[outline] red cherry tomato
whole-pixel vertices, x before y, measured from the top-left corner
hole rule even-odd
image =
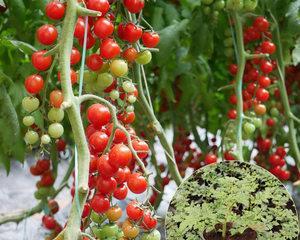
[[[152,216],[152,213],[148,210],[147,212],[146,210],[143,216],[142,223],[142,227],[147,230],[150,230],[156,228],[157,224],[157,220],[155,216]]]
[[[116,190],[117,186],[117,181],[112,177],[107,177],[99,176],[97,182],[97,187],[98,191],[105,195],[107,194],[111,194]]]
[[[51,106],[55,107],[56,108],[60,108],[60,107],[63,102],[64,98],[62,92],[59,90],[53,90],[50,94],[50,102]]]
[[[142,36],[142,41],[144,45],[145,46],[149,48],[153,48],[157,46],[158,45],[160,41],[160,37],[159,37],[158,33],[154,32],[144,32]]]
[[[206,155],[204,161],[206,165],[212,164],[217,162],[217,156],[215,154],[211,153],[210,153]]]
[[[102,17],[95,22],[94,27],[94,31],[95,35],[101,39],[103,39],[109,37],[114,31],[114,26],[112,22],[106,18]]]
[[[256,97],[258,101],[264,102],[268,100],[269,98],[269,93],[266,89],[262,88],[258,88],[260,89],[257,89],[256,93]]]
[[[46,215],[44,216],[43,216],[42,220],[43,224],[48,230],[52,230],[56,227],[57,223],[55,219],[52,216]]]
[[[262,53],[273,54],[275,53],[276,49],[276,48],[275,44],[269,41],[264,41],[263,43],[262,41],[261,48]]]
[[[85,28],[85,20],[82,18],[78,18],[76,23],[74,32],[74,36],[79,39],[83,39],[84,38]],[[88,32],[90,32],[90,28],[88,24],[87,29],[88,27]]]
[[[137,50],[134,48],[132,47],[127,49],[122,53],[122,57],[128,62],[134,62],[138,54]]]
[[[125,40],[126,40],[131,43],[135,43],[136,42],[141,38],[143,33],[141,28],[132,23],[127,23],[124,28],[124,34]]]
[[[138,13],[143,9],[145,4],[144,0],[124,0],[123,2],[125,7],[126,7],[129,12],[134,13]]]
[[[90,106],[87,111],[87,117],[90,123],[92,123],[97,129],[101,129],[102,127],[110,122],[111,116],[110,112],[108,108],[101,104],[94,104]]]
[[[129,219],[133,221],[138,221],[142,218],[144,214],[144,210],[140,207],[137,201],[132,201],[129,203],[128,204],[126,208],[126,212]]]
[[[261,16],[257,17],[254,21],[253,25],[255,28],[256,29],[261,32],[264,32],[268,31],[270,24],[268,20]]]
[[[104,151],[108,143],[109,138],[108,137],[105,133],[100,131],[96,131],[96,132],[92,134],[89,138],[89,143],[92,150],[96,153],[100,153]]]
[[[56,0],[50,2],[46,5],[46,9],[45,10],[46,14],[50,19],[55,20],[59,20],[63,18],[65,13],[65,5],[62,3]]]
[[[99,159],[97,169],[98,167],[98,172],[103,176],[107,177],[111,177],[119,170],[116,168],[112,167],[109,163],[108,158],[109,160],[108,155],[102,155]]]
[[[42,77],[39,75],[35,74],[27,77],[25,81],[25,87],[28,93],[33,94],[37,94],[42,90],[44,85],[44,81]]]
[[[134,173],[132,174],[131,174],[128,180],[127,184],[130,191],[136,194],[140,194],[146,191],[148,184],[145,178],[139,173]]]
[[[119,200],[124,200],[126,197],[128,193],[128,189],[126,185],[125,184],[121,184],[114,192],[113,194],[114,198],[118,199]]]
[[[116,129],[114,137],[114,143],[122,143],[126,142],[127,138],[125,133],[121,130],[120,129]],[[113,124],[110,124],[107,128],[107,134],[110,135],[112,134],[113,126]]]
[[[86,64],[89,69],[93,71],[97,71],[101,69],[103,65],[103,61],[100,55],[96,54],[91,54],[93,55],[88,56],[86,60]]]
[[[104,15],[108,12],[108,11],[110,7],[110,6],[109,2],[106,0],[89,0],[87,4],[87,8],[97,11],[101,12],[103,16]]]
[[[71,57],[70,62],[71,60],[71,65],[74,65],[80,62],[81,56],[81,54],[77,48],[73,47],[71,53]]]
[[[147,157],[149,152],[149,148],[148,144],[144,141],[136,139],[135,138],[132,142],[133,147],[135,151],[136,151],[138,156],[142,159],[146,158]]]
[[[228,111],[227,115],[229,119],[236,119],[237,115],[237,111],[234,109],[232,109]]]
[[[97,213],[101,213],[101,214],[106,212],[110,207],[110,202],[108,198],[102,195],[98,194],[92,198],[92,199],[90,203],[91,208]]]
[[[58,34],[56,27],[53,27],[55,26],[48,24],[46,24],[37,29],[37,38],[40,43],[46,45],[51,45],[57,40]]]
[[[130,150],[126,145],[122,144],[118,144],[114,146],[113,146],[110,151],[109,154],[109,164],[114,167],[117,168],[122,167],[120,168],[127,166],[130,162],[132,159],[132,154]]]
[[[121,50],[118,44],[112,39],[108,38],[109,39],[105,39],[100,46],[100,54],[103,58],[110,59],[117,57],[120,54]]]
[[[45,52],[46,53],[48,52],[45,50],[41,50],[34,53],[33,54],[31,59],[32,61],[33,66],[39,71],[45,71],[49,69],[52,63],[52,56],[44,56]]]

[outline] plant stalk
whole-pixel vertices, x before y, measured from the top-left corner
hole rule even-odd
[[[276,44],[277,48],[277,58],[278,66],[279,78],[278,85],[280,92],[281,97],[284,108],[285,115],[287,118],[287,122],[289,129],[289,136],[290,145],[291,149],[294,154],[295,160],[296,163],[298,168],[300,169],[300,154],[299,147],[297,141],[297,133],[295,127],[294,116],[291,110],[289,100],[285,83],[285,65],[283,57],[283,52],[281,42],[281,37],[280,32],[279,25],[276,19],[272,13],[271,12],[271,16],[275,25],[275,29],[274,40]]]
[[[72,87],[70,76],[70,58],[73,45],[73,34],[77,18],[78,4],[76,0],[68,0],[67,3],[66,15],[63,24],[59,49],[59,64],[61,72],[61,85],[64,98],[65,106],[67,106],[66,110],[71,126],[74,137],[74,139],[78,152],[78,192],[79,204],[77,205],[74,197],[72,204],[70,214],[65,229],[56,238],[57,240],[62,238],[66,240],[73,240],[80,239],[81,235],[80,224],[81,226],[81,214],[88,195],[88,179],[90,155],[87,141],[86,140],[84,128],[81,117],[79,101],[75,98]]]
[[[144,94],[144,92],[141,77],[141,66],[135,62],[134,67],[134,77],[138,84],[139,96],[140,99],[145,111],[147,117],[150,121],[153,129],[155,133],[159,139],[161,144],[165,151],[169,169],[171,174],[172,178],[176,183],[179,186],[182,181],[179,171],[176,164],[173,148],[167,139],[165,132],[159,121],[157,119]]]
[[[243,31],[241,19],[238,13],[237,12],[233,12],[234,26],[236,35],[237,49],[237,53],[238,71],[236,77],[235,90],[237,98],[237,116],[236,123],[237,121],[236,132],[237,152],[237,156],[238,160],[243,161],[244,161],[243,152],[243,140],[242,136],[243,116],[243,98],[242,93],[243,79],[243,75],[245,70],[246,58],[246,54],[244,46],[243,37]]]

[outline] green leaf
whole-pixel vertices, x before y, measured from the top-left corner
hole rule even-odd
[[[21,41],[13,40],[8,40],[11,44],[17,48],[22,52],[26,54],[28,54],[30,55],[34,52],[38,50],[37,49],[31,45],[27,43]]]
[[[213,34],[214,32],[212,28],[209,24],[210,23],[203,23],[199,28],[199,23],[203,22],[203,18],[202,13],[203,12],[199,11],[193,16],[190,26],[191,42],[190,53],[195,57],[200,56],[198,55],[206,56],[209,58],[212,56],[213,52],[214,43],[213,38]]]
[[[173,4],[165,3],[166,2],[161,2],[162,7],[164,8],[164,12],[167,24],[170,25],[168,24],[172,24],[175,22],[173,21],[178,21],[179,19],[179,14],[177,10]]]
[[[299,14],[300,2],[300,0],[298,0],[293,2],[289,5],[288,10],[286,13],[287,18],[289,16],[294,16]],[[284,2],[283,0],[282,2]]]
[[[160,52],[158,53],[156,58],[159,65],[162,66],[168,61],[170,56],[172,55],[173,51],[176,46],[178,42],[180,33],[185,30],[187,25],[190,21],[186,19],[180,22],[176,23],[165,28],[159,32],[161,39],[159,46],[160,50]]]
[[[152,19],[151,24],[153,28],[154,29],[159,30],[163,28],[165,24],[163,18],[163,13],[164,9],[160,7],[155,7],[153,11]]]
[[[23,162],[24,158],[24,146],[23,139],[21,136],[21,131],[19,123],[17,114],[10,98],[4,85],[0,85],[0,113],[2,117],[0,120],[0,127],[1,131],[0,138],[1,157],[0,161],[2,162],[5,167],[8,172],[10,168],[10,160],[13,159]]]

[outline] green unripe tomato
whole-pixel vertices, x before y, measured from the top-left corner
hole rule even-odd
[[[149,50],[145,50],[145,51],[140,52],[137,57],[136,60],[137,63],[143,65],[145,65],[151,62],[152,58],[152,54]]]
[[[151,231],[153,232],[148,233],[144,233],[141,238],[141,240],[159,240],[161,239],[161,235],[159,231],[155,229],[156,230]]]
[[[134,84],[130,81],[124,81],[122,84],[122,86],[123,90],[127,93],[131,93],[135,91],[135,89]]]
[[[112,75],[111,74],[106,72],[107,73],[102,73],[98,75],[96,83],[96,88],[100,90],[101,88],[102,90],[102,91],[106,88],[108,87],[112,84],[114,79]]]
[[[213,7],[214,9],[219,11],[224,9],[224,8],[226,4],[224,0],[220,0],[216,1],[213,5]]]
[[[34,124],[35,122],[35,120],[33,116],[25,116],[23,119],[23,124],[28,127]]]
[[[112,238],[117,236],[119,232],[119,227],[115,224],[106,224],[100,228],[94,227],[92,228],[93,232],[96,236],[98,238],[103,239],[108,238]]]
[[[100,73],[109,72],[110,66],[108,62],[105,62],[101,68],[98,72]]]
[[[52,187],[42,187],[37,190],[37,192],[36,190],[34,194],[35,198],[39,200],[47,198],[49,196],[54,194],[55,193],[55,189],[51,186]]]
[[[213,3],[215,1],[213,0],[203,0],[200,2],[206,5],[209,5]]]
[[[114,237],[118,234],[119,230],[119,227],[115,224],[107,224],[103,226],[102,229],[102,234],[106,237]]]
[[[255,132],[256,128],[254,124],[247,122],[243,125],[243,128],[246,134],[249,135],[253,134]]]
[[[84,84],[86,84],[91,83],[96,81],[97,77],[97,73],[88,71],[85,71],[84,74]],[[78,74],[78,80],[80,76]]]
[[[244,9],[242,10],[247,11],[254,11],[258,4],[258,1],[256,0],[244,0]]]
[[[39,136],[37,132],[31,130],[29,131],[25,134],[25,135],[24,139],[27,144],[32,145],[38,142],[39,138]]]
[[[44,134],[41,138],[41,143],[45,145],[49,144],[51,141],[51,139],[49,135],[48,134]]]
[[[275,117],[279,116],[280,113],[279,112],[277,108],[273,107],[274,108],[271,108],[270,112],[271,116]]]
[[[106,219],[105,215],[101,215],[93,211],[92,211],[90,216],[92,221],[95,223],[100,224],[102,224]]]
[[[244,6],[244,4],[243,0],[227,0],[226,4],[226,8],[227,10],[238,11],[242,10]]]
[[[40,103],[38,98],[34,97],[25,97],[22,101],[22,106],[24,110],[30,113],[38,109]]]
[[[120,229],[119,228],[117,235],[116,234],[117,239],[122,239],[124,236],[124,234],[122,230]]]
[[[58,108],[51,108],[49,112],[48,113],[48,119],[52,122],[61,122],[64,118],[64,111],[62,109]]]
[[[217,20],[220,14],[219,11],[215,10],[214,9],[212,16],[213,18]]]
[[[255,127],[257,128],[261,128],[262,126],[262,119],[258,118],[253,118],[253,120],[252,120]]]
[[[232,57],[234,55],[234,51],[233,48],[225,48],[224,53],[226,57]]]
[[[110,65],[110,70],[113,75],[118,77],[122,77],[126,75],[127,75],[128,71],[128,65],[125,61],[120,59],[115,59],[117,60],[113,60]]]
[[[134,104],[132,103],[136,102],[137,99],[136,98],[134,95],[132,95],[128,96],[128,99],[127,99],[129,103]]]
[[[118,90],[112,90],[109,94],[110,98],[113,100],[115,100],[119,99],[120,95]]]
[[[126,112],[129,112],[127,113],[132,112],[134,111],[134,106],[131,105],[126,107]]]
[[[61,137],[63,135],[64,131],[64,130],[63,126],[59,123],[53,123],[49,125],[48,132],[51,137],[56,139]]]
[[[203,11],[205,15],[210,15],[211,11],[211,8],[207,6],[203,8]]]
[[[34,192],[34,195],[35,199],[40,200],[43,198],[43,197],[38,190]]]
[[[88,83],[90,84],[86,84],[84,87],[85,91],[88,93],[93,93],[95,91],[94,87],[95,83],[92,84]]]
[[[233,38],[231,37],[226,38],[223,42],[224,42],[224,46],[227,47],[232,47],[233,45]]]

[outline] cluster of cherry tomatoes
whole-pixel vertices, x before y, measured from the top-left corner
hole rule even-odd
[[[267,88],[276,80],[269,76],[277,66],[277,62],[263,58],[258,57],[247,61],[245,71],[243,78],[243,82],[245,87],[243,91],[243,107],[244,111],[254,111],[257,116],[263,116],[266,112],[266,108],[265,103],[269,100],[270,94]],[[244,40],[247,52],[250,48],[254,48],[253,54],[274,54],[276,50],[275,44],[271,42],[272,35],[269,31],[270,22],[263,17],[257,17],[251,26],[247,27],[244,32]],[[232,76],[236,76],[239,67],[235,64],[230,64],[229,70]],[[236,119],[236,109],[231,109],[228,113],[228,119]],[[237,105],[237,98],[235,94],[231,94],[229,101],[232,105]],[[256,127],[250,123],[244,126],[244,130],[248,133]]]
[[[57,202],[54,200],[52,199],[47,202],[47,210],[48,214],[44,215],[42,219],[42,221],[43,225],[46,229],[51,231],[51,235],[45,238],[48,240],[52,239],[59,234],[62,230],[63,229],[61,225],[55,220],[54,216],[59,210],[59,206]]]
[[[149,153],[148,144],[137,136],[134,130],[129,124],[133,123],[135,119],[133,103],[137,101],[138,91],[132,80],[128,76],[129,70],[135,63],[143,65],[148,64],[152,58],[151,50],[157,46],[160,39],[158,34],[151,29],[147,30],[141,26],[141,19],[134,21],[129,21],[123,16],[122,5],[129,14],[140,13],[144,6],[144,0],[126,0],[119,2],[104,0],[89,0],[81,3],[83,7],[102,13],[100,17],[88,17],[88,21],[79,15],[74,31],[74,36],[76,40],[72,49],[70,58],[71,68],[70,77],[73,87],[77,89],[78,75],[76,68],[81,60],[81,53],[79,49],[84,45],[85,32],[87,31],[86,49],[88,54],[85,61],[87,69],[84,73],[84,91],[102,96],[116,106],[118,122],[123,125],[127,132],[115,128],[111,113],[107,107],[99,103],[95,103],[89,106],[86,112],[86,117],[89,123],[86,129],[86,136],[91,154],[89,176],[89,195],[82,214],[82,232],[90,226],[94,237],[101,239],[133,239],[140,235],[142,240],[155,240],[160,239],[160,233],[156,229],[157,223],[157,218],[148,202],[131,201],[126,208],[127,218],[122,224],[118,223],[123,214],[117,202],[126,199],[129,190],[135,194],[141,194],[150,188],[148,181],[148,177],[137,171],[136,160],[133,153],[129,148],[128,141],[130,141],[137,156],[145,163]],[[62,105],[64,101],[63,93],[60,86],[61,79],[59,68],[53,76],[58,80],[54,82],[51,73],[56,69],[53,63],[55,57],[47,52],[59,42],[59,28],[54,24],[45,24],[37,29],[36,36],[39,42],[45,49],[34,52],[31,59],[33,67],[38,72],[27,77],[25,81],[25,88],[30,96],[24,98],[22,106],[28,114],[23,120],[28,129],[25,138],[26,143],[31,146],[39,145],[44,149],[51,142],[51,138],[56,139],[58,151],[66,146],[60,141],[65,129],[61,123],[65,117]],[[38,160],[35,166],[30,167],[32,174],[42,176],[38,184],[37,199],[46,199],[53,195],[54,175],[50,169],[51,160]],[[52,232],[50,238],[58,234],[62,229],[53,216],[58,210],[58,204],[52,199],[49,203],[50,211],[43,218],[43,225]],[[47,4],[45,12],[48,18],[54,21],[59,21],[64,17],[67,7],[66,3],[55,0]],[[45,129],[36,131],[34,112],[41,109],[45,112],[44,118],[50,123]],[[71,189],[71,194],[75,197],[75,183]],[[43,188],[50,188],[47,194],[43,193]],[[48,94],[49,80],[54,88],[50,89]],[[138,44],[141,39],[142,45]]]
[[[269,101],[272,94],[276,100],[281,96],[278,88],[274,87],[272,90],[272,85],[276,86],[277,79],[273,72],[277,67],[277,62],[269,58],[264,58],[258,57],[248,60],[247,59],[243,81],[244,88],[242,93],[243,97],[243,107],[244,113],[248,118],[244,119],[243,130],[243,135],[244,139],[248,139],[252,137],[256,129],[260,129],[256,142],[258,153],[255,159],[257,163],[267,169],[281,180],[288,180],[290,177],[290,172],[285,169],[287,165],[284,159],[286,152],[284,147],[278,147],[275,153],[270,153],[272,146],[272,142],[273,130],[279,120],[277,118],[280,113],[279,109],[281,105],[273,101]],[[270,31],[270,22],[265,18],[260,16],[255,18],[252,24],[244,29],[244,40],[246,51],[253,54],[269,54],[269,57],[276,52],[276,46],[272,41],[272,35]],[[232,76],[236,76],[238,69],[237,64],[230,64],[229,71]],[[228,118],[232,120],[236,120],[237,114],[235,108],[228,111]],[[233,93],[228,100],[233,105],[237,105],[237,97]],[[233,160],[234,158],[230,150],[225,152],[225,160]],[[262,126],[264,121],[267,129]]]
[[[122,215],[122,211],[117,205],[113,203],[113,199],[118,200],[125,200],[129,191],[135,194],[142,194],[149,188],[147,177],[138,172],[134,172],[136,165],[134,157],[128,146],[128,140],[126,135],[121,129],[117,129],[113,138],[113,142],[105,154],[111,134],[113,130],[113,125],[111,122],[111,114],[108,108],[101,104],[96,103],[90,106],[87,110],[87,118],[90,124],[86,127],[86,136],[88,140],[91,154],[89,186],[92,191],[85,206],[82,218],[83,220],[91,215],[95,217],[95,215],[101,216],[101,221],[102,227],[94,230],[95,235],[100,238],[114,236],[109,236],[105,229],[111,227],[119,229],[113,233],[132,239],[136,237],[140,234],[139,225],[146,231],[145,235],[153,234],[152,232],[155,228],[157,224],[157,220],[154,214],[147,205],[135,201],[135,209],[143,214],[137,219],[132,218],[130,214],[130,203],[127,207],[127,211],[128,219],[122,224],[121,231],[115,223]],[[127,130],[130,134],[133,148],[140,159],[146,159],[150,149],[145,141],[138,138],[133,128],[120,120],[126,126]],[[104,222],[107,218],[110,223]],[[74,187],[72,191],[74,196]],[[115,211],[118,213],[116,217]]]
[[[262,127],[262,121],[261,117],[266,114],[267,111],[266,104],[270,97],[270,94],[268,88],[277,80],[271,76],[272,72],[277,66],[276,61],[263,57],[257,57],[253,59],[247,60],[245,70],[243,77],[243,82],[244,88],[242,92],[243,102],[243,109],[245,114],[249,115],[249,118],[245,119],[243,126],[243,135],[245,139],[250,138],[254,133],[256,129]],[[270,24],[268,20],[261,16],[254,19],[252,25],[244,28],[244,38],[245,48],[248,53],[259,54],[269,54],[270,56],[276,52],[276,47],[272,41],[272,34],[269,32]],[[235,64],[230,64],[229,71],[232,76],[236,76],[239,67]],[[228,119],[235,120],[237,116],[237,111],[233,108],[228,111]],[[233,105],[237,105],[237,97],[234,92],[229,98],[229,102]]]

